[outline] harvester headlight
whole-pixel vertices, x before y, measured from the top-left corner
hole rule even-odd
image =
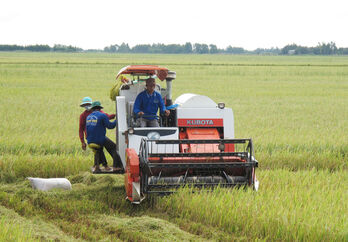
[[[151,132],[147,134],[147,138],[150,140],[159,140],[160,138],[160,134],[157,132]]]
[[[225,103],[221,103],[223,102],[219,103],[218,104],[218,108],[220,109],[224,109],[225,107]]]
[[[133,128],[129,128],[128,131],[129,134],[133,134],[134,133],[134,129]]]

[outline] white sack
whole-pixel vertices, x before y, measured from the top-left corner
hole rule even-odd
[[[31,183],[33,189],[35,189],[43,191],[47,191],[55,188],[59,188],[67,190],[71,190],[71,184],[69,180],[65,178],[50,178],[46,179],[42,178],[36,178],[28,177],[28,179]]]
[[[256,177],[255,175],[254,187],[255,191],[258,191],[259,187],[259,182]]]

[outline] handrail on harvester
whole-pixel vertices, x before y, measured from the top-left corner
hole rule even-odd
[[[252,139],[221,139],[199,140],[191,140],[187,139],[175,140],[156,140],[142,139],[139,154],[141,159],[141,163],[147,164],[145,165],[150,168],[156,167],[161,168],[166,168],[177,167],[186,168],[211,167],[221,168],[224,167],[234,167],[238,166],[245,167],[253,166],[258,167],[258,162],[254,158],[253,154],[254,152],[252,143]],[[154,153],[150,152],[150,143],[154,143],[158,145],[193,144],[247,144],[244,151],[238,152],[212,152],[206,153],[202,152],[188,153]],[[244,162],[224,162],[220,163],[216,162],[211,163],[207,162],[201,163],[198,162],[194,163],[187,162],[165,163],[151,163],[151,158],[185,158],[188,157],[205,157],[209,160],[209,157],[221,157],[219,158],[228,157],[238,157],[246,161]]]

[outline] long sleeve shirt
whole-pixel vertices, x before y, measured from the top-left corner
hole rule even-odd
[[[85,137],[87,137],[86,132],[86,120],[89,114],[90,115],[92,112],[92,110],[86,110],[80,115],[79,126],[79,137],[82,144],[85,143]],[[101,110],[100,112],[104,113],[111,119],[115,118],[115,114],[112,114],[110,115],[106,113]]]
[[[106,129],[106,128],[111,129],[115,128],[116,124],[116,120],[112,122],[110,122],[108,116],[104,113],[98,111],[94,111],[87,117],[86,122],[87,140],[88,144],[93,143],[100,144],[98,145],[103,145],[105,141]]]
[[[155,91],[150,95],[146,90],[138,94],[134,103],[133,112],[137,115],[140,111],[144,112],[144,118],[151,120],[156,119],[156,115],[159,107],[161,113],[163,113],[166,109],[162,98],[160,93],[156,91]]]

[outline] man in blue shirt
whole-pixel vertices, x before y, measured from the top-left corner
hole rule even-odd
[[[155,91],[156,83],[154,78],[148,78],[146,81],[146,88],[143,92],[139,93],[134,103],[133,111],[137,116],[140,127],[158,127],[159,125],[157,119],[157,112],[159,107],[161,115],[163,112],[167,117],[170,113],[170,111],[166,109],[162,98],[159,92]]]
[[[114,171],[120,172],[123,170],[121,160],[119,156],[116,151],[116,144],[106,137],[106,128],[111,129],[115,128],[116,124],[116,119],[114,122],[110,122],[108,116],[104,113],[100,112],[103,107],[99,101],[93,102],[91,107],[92,113],[88,116],[86,120],[87,142],[89,146],[95,153],[94,172],[100,172],[99,164],[102,163],[106,171]],[[113,158],[113,168],[109,168],[103,151],[104,146]]]

